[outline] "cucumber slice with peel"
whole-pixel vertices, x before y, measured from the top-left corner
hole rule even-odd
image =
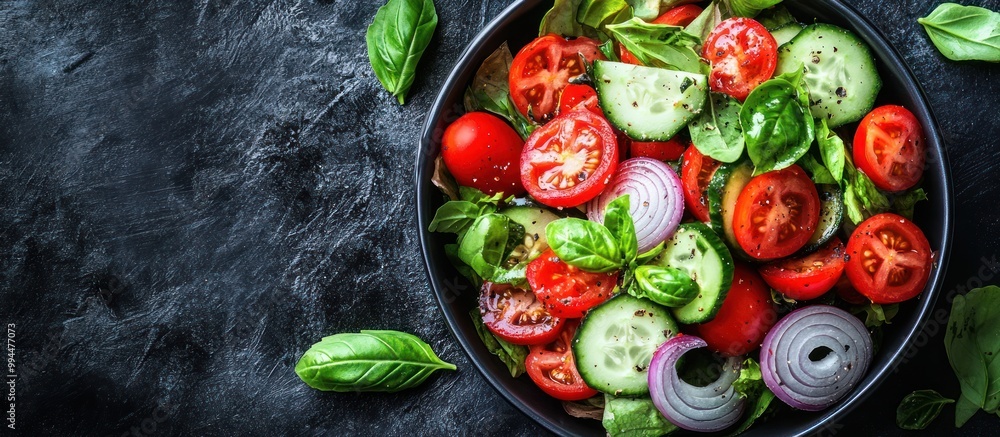
[[[685,272],[699,285],[699,292],[696,298],[683,307],[670,309],[678,322],[685,324],[702,323],[711,320],[719,310],[730,288],[734,273],[734,262],[728,249],[721,239],[705,224],[698,222],[680,224],[672,239],[667,240],[664,251],[653,260],[653,264],[676,268]]]

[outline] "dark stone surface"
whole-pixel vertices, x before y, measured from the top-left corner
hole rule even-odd
[[[416,134],[435,93],[463,47],[508,2],[438,1],[439,27],[404,107],[382,90],[367,63],[363,34],[380,0],[155,2],[99,2],[7,1],[0,10],[0,325],[16,324],[17,428],[26,435],[56,435],[445,434],[538,434],[541,430],[498,396],[473,369],[440,318],[424,274],[412,209]],[[995,260],[1000,250],[996,153],[1000,131],[1000,70],[996,65],[948,62],[935,51],[915,21],[938,3],[930,0],[848,0],[889,37],[926,90],[948,146],[955,184],[957,223],[946,291],[997,281],[981,259]],[[423,387],[398,394],[329,394],[304,386],[291,370],[301,353],[324,335],[367,328],[397,329],[418,334],[460,370],[431,378]],[[845,434],[895,434],[894,409],[903,395],[917,388],[935,388],[954,398],[959,390],[940,345],[943,327],[867,402],[834,430]],[[961,432],[985,435],[997,422],[980,413]],[[953,408],[932,426],[936,433],[952,432]],[[980,0],[975,3],[998,10],[998,0]]]

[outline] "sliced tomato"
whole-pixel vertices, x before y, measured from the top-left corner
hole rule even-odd
[[[553,250],[548,249],[537,258],[529,263],[526,270],[526,276],[531,288],[552,315],[567,318],[580,318],[590,309],[610,298],[617,283],[618,276],[617,272],[607,273],[594,273],[581,270],[562,261]]]
[[[688,4],[675,7],[664,13],[651,22],[655,24],[662,24],[676,26],[686,27],[700,15],[703,11],[702,7],[692,4]]]
[[[884,213],[872,217],[860,224],[850,237],[847,248],[849,258],[846,269],[847,275],[855,289],[874,303],[885,304],[900,302],[913,298],[922,291],[928,280],[932,265],[931,251],[929,243],[921,230],[908,219],[892,213]]]
[[[524,146],[520,161],[521,182],[531,196],[540,203],[554,207],[576,207],[596,197],[608,184],[618,165],[618,148],[616,135],[609,123],[601,116],[585,110],[578,110],[561,115],[535,130],[529,137]]]
[[[581,60],[581,56],[590,62],[596,59],[605,59],[598,48],[598,42],[590,38],[580,37],[570,40],[554,34],[550,34],[535,39],[517,53],[512,62],[509,74],[509,87],[515,107],[525,116],[539,122],[544,122],[553,117],[558,107],[560,94],[569,83],[570,79],[586,72],[586,66]]]
[[[846,263],[845,265],[845,273],[838,280],[834,287],[834,289],[838,297],[849,304],[858,305],[870,302],[867,298],[855,290],[848,277],[846,274]]]
[[[479,299],[479,305],[485,326],[498,337],[515,344],[528,345],[548,343],[557,337],[564,323],[564,319],[552,316],[531,291],[517,288],[510,285],[484,282]]]
[[[576,110],[586,109],[598,115],[603,116],[603,112],[599,106],[598,99],[595,89],[591,86],[579,84],[569,84],[563,90],[561,94],[558,114],[562,114]]]
[[[668,141],[662,142],[655,142],[631,141],[630,146],[630,157],[647,157],[663,161],[676,161],[683,155],[689,144],[685,141],[676,137]]]
[[[878,188],[889,191],[900,191],[910,189],[920,181],[924,170],[926,152],[921,124],[911,112],[902,106],[886,105],[876,108],[862,119],[858,127],[853,144],[853,156],[856,164],[873,182]]]
[[[524,193],[519,176],[518,165],[524,142],[514,129],[499,117],[483,112],[471,112],[463,115],[447,127],[442,138],[441,155],[446,167],[460,185],[476,188],[490,195],[502,192],[506,195],[520,195]]]
[[[712,65],[708,83],[713,91],[725,93],[743,102],[754,88],[771,78],[777,65],[777,44],[773,36],[758,22],[749,18],[731,18],[723,21],[712,30],[703,47],[703,57]]]
[[[684,190],[685,202],[688,209],[696,219],[706,223],[710,220],[708,205],[707,188],[716,170],[721,166],[721,162],[700,153],[696,147],[688,147],[684,153],[681,175],[682,185]]]
[[[568,401],[583,400],[599,393],[585,384],[577,369],[571,345],[579,324],[578,320],[572,320],[567,322],[555,340],[547,344],[532,346],[525,362],[527,372],[532,381],[548,395],[561,400]]]
[[[771,298],[769,289],[756,271],[742,263],[736,263],[732,285],[719,311],[711,321],[693,326],[698,336],[705,340],[711,350],[727,356],[736,356],[743,355],[759,347],[766,334],[778,320],[776,307]]]
[[[618,52],[620,61],[624,63],[635,65],[645,65],[640,61],[630,52],[622,45],[618,45]]]
[[[822,295],[834,287],[842,276],[845,266],[845,246],[839,238],[835,237],[817,251],[802,257],[785,259],[768,264],[760,268],[759,272],[766,283],[789,298],[799,300],[807,300],[814,299]]]
[[[763,260],[780,258],[791,255],[803,247],[814,233],[819,220],[820,204],[818,193],[814,184],[807,174],[796,164],[784,169],[766,173],[752,178],[740,193],[735,206],[733,222],[735,236],[742,249],[752,257]]]

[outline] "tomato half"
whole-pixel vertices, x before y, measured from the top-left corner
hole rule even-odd
[[[777,44],[773,36],[758,22],[749,18],[731,18],[723,21],[712,30],[703,47],[703,56],[712,66],[709,78],[709,85],[713,91],[725,93],[743,102],[754,88],[771,78],[777,65]]]
[[[893,105],[887,105],[876,108],[861,120],[853,142],[853,155],[856,165],[869,177],[878,188],[889,191],[900,191],[909,189],[916,185],[922,177],[925,163],[925,147],[921,125],[912,112],[901,106]]]
[[[818,193],[814,184],[807,174],[796,164],[784,169],[762,174],[751,179],[738,196],[734,211],[733,226],[736,239],[745,252],[756,259],[776,259],[791,255],[803,247],[814,233],[819,220],[820,204]]]
[[[834,287],[842,276],[845,266],[844,256],[846,252],[844,244],[839,238],[835,237],[818,250],[802,257],[784,259],[761,267],[759,272],[766,283],[789,298],[799,300],[807,300],[814,299],[822,295]]]
[[[687,148],[688,144],[684,141],[675,137],[668,141],[662,142],[655,142],[631,141],[630,146],[630,157],[647,157],[663,161],[676,161],[682,156]]]
[[[675,7],[664,13],[651,22],[655,24],[664,24],[668,25],[686,27],[700,15],[704,10],[700,7],[693,4],[688,4]]]
[[[576,367],[571,345],[579,324],[578,320],[570,320],[565,326],[554,341],[547,344],[532,346],[525,362],[527,372],[532,381],[547,394],[557,399],[568,401],[583,400],[599,393],[585,384]]]
[[[520,180],[518,165],[524,142],[514,129],[499,117],[483,112],[472,112],[463,115],[447,127],[442,138],[441,155],[448,170],[460,185],[472,187],[491,195],[501,191],[506,195],[519,195],[525,192]]]
[[[561,115],[535,130],[525,143],[520,160],[521,182],[533,198],[543,204],[554,207],[576,207],[596,197],[608,184],[618,165],[618,148],[616,135],[611,126],[603,117],[583,109]]]
[[[586,67],[581,61],[581,54],[588,62],[604,58],[598,48],[598,42],[589,38],[581,37],[570,40],[554,34],[550,34],[535,39],[517,53],[512,62],[509,74],[509,87],[513,102],[522,115],[540,122],[546,121],[554,115],[558,107],[560,93],[569,83],[570,78],[586,73]]]
[[[854,288],[846,274],[846,263],[845,265],[845,272],[834,286],[834,289],[838,297],[842,300],[850,304],[857,305],[864,304],[869,302],[868,298],[862,295],[858,292]]]
[[[505,284],[485,282],[480,292],[479,305],[484,324],[496,336],[511,343],[524,345],[543,344],[555,340],[564,324],[564,319],[552,316],[532,292]]]
[[[561,94],[558,114],[560,114],[583,109],[591,111],[595,114],[603,116],[603,112],[599,106],[598,99],[595,89],[591,86],[578,84],[569,84],[563,90]]]
[[[874,303],[881,304],[901,302],[914,297],[922,291],[928,280],[932,264],[930,245],[922,231],[908,219],[892,213],[883,213],[865,220],[852,234],[848,243],[847,252],[850,257],[846,268],[847,275],[855,289]]]
[[[526,276],[531,288],[552,315],[567,318],[580,318],[590,309],[610,298],[617,283],[618,273],[594,273],[581,270],[562,261],[553,250],[549,249],[527,265]]]
[[[688,209],[697,220],[707,223],[710,219],[709,214],[707,188],[716,170],[721,166],[721,162],[702,154],[694,147],[688,147],[684,153],[681,174],[682,185],[684,190],[685,202]]]
[[[767,333],[778,320],[777,310],[771,298],[769,289],[756,271],[740,262],[735,265],[733,283],[719,311],[711,321],[693,326],[698,336],[705,340],[711,350],[727,356],[737,356],[745,354],[759,347]]]

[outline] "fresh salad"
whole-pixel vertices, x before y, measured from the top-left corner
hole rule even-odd
[[[433,181],[447,197],[430,224],[430,230],[457,235],[444,249],[458,271],[481,288],[477,306],[470,313],[486,346],[518,377],[525,373],[545,394],[563,401],[569,415],[600,419],[610,435],[661,435],[677,430],[742,432],[758,419],[784,407],[818,412],[840,401],[862,380],[878,347],[881,325],[889,322],[901,303],[922,293],[934,264],[933,249],[912,216],[915,203],[927,197],[920,187],[927,149],[921,124],[907,108],[889,103],[876,107],[882,83],[869,47],[850,30],[793,15],[775,0],[718,0],[710,3],[675,0],[557,0],[540,24],[539,36],[513,54],[506,42],[485,60],[465,94],[466,112],[445,129]]]

